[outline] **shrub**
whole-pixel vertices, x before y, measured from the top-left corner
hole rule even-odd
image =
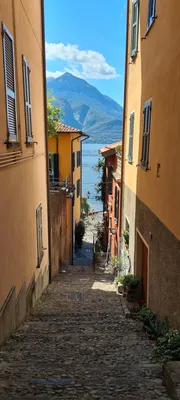
[[[143,322],[145,326],[149,326],[151,320],[152,321],[156,321],[156,314],[149,309],[145,304],[144,307],[143,305],[139,312],[139,319]]]
[[[157,338],[165,336],[169,329],[169,323],[166,317],[165,319],[161,320],[149,320],[148,325],[144,324],[144,328],[148,334],[152,335],[155,338]]]
[[[75,231],[75,248],[78,249],[76,248],[81,248],[82,244],[83,237],[85,233],[85,225],[83,220],[81,220],[76,224]]]
[[[115,269],[119,272],[122,272],[122,261],[121,257],[114,256],[112,259],[112,264]]]
[[[152,352],[152,354],[153,358],[157,359],[161,358],[160,359],[164,361],[170,360],[174,360],[179,361],[180,359],[180,332],[176,330],[170,330],[170,331],[166,333],[164,337],[159,337],[157,340],[158,347],[155,347]]]
[[[129,283],[133,276],[132,274],[128,274],[124,276],[121,278],[121,283],[122,283],[124,287],[128,286]]]
[[[114,283],[116,284],[121,283],[121,278],[122,277],[118,276],[116,278],[115,276]]]

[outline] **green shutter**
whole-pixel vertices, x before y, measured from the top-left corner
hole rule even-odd
[[[130,121],[129,138],[129,147],[128,158],[128,162],[132,162],[133,160],[133,146],[134,130],[134,120],[135,114],[133,113],[135,112],[131,113],[130,117]]]
[[[152,101],[145,103],[144,110],[144,117],[143,132],[142,149],[142,153],[141,164],[144,168],[148,169],[149,159],[149,153],[150,135],[151,121],[151,117]]]
[[[148,9],[148,16],[147,29],[151,26],[154,21],[155,17],[156,1],[157,0],[149,0]]]
[[[138,40],[139,22],[139,0],[134,0],[132,4],[132,19],[131,36],[131,57],[133,57],[136,55],[138,48]]]

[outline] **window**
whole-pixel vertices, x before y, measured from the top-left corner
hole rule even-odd
[[[155,18],[156,0],[149,0],[148,9],[148,16],[147,29],[149,29],[153,22],[154,22]]]
[[[81,151],[77,151],[77,166],[78,168],[81,164]]]
[[[111,194],[112,194],[112,176],[113,168],[110,164],[110,166],[108,166],[108,193]]]
[[[74,173],[75,167],[75,152],[73,152],[72,155],[72,169]]]
[[[119,191],[117,185],[115,188],[115,192],[114,207],[114,218],[116,219],[116,223],[118,226],[119,214]]]
[[[55,153],[49,153],[49,176],[51,181],[58,181],[59,179],[59,155]]]
[[[32,121],[31,106],[31,102],[30,83],[30,70],[29,65],[25,57],[23,55],[23,61],[22,59],[23,67],[23,72],[24,92],[24,97],[25,111],[26,131],[26,143],[29,143],[33,141],[32,134]]]
[[[37,237],[37,267],[41,267],[40,266],[43,256],[44,252],[43,249],[43,245],[42,228],[42,205],[40,204],[37,209],[36,212],[36,219]]]
[[[16,101],[16,89],[15,76],[14,47],[14,43],[13,38],[6,28],[4,24],[2,25],[3,33],[3,46],[4,68],[5,81],[6,101],[7,123],[8,135],[7,142],[17,142],[17,124]]]
[[[133,160],[133,145],[134,129],[134,116],[136,115],[133,113],[135,112],[131,113],[130,117],[130,121],[129,138],[129,147],[128,158],[128,162],[130,162],[130,164]]]
[[[146,169],[148,169],[149,157],[149,151],[150,135],[151,117],[152,101],[145,103],[144,110],[144,118],[143,131],[142,150],[141,166]]]
[[[139,19],[139,0],[134,0],[132,4],[132,21],[131,44],[131,57],[134,57],[136,54],[138,50],[138,37]]]
[[[77,182],[77,199],[80,195],[80,179],[78,179]]]

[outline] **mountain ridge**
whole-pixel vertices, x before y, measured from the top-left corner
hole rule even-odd
[[[54,103],[59,106],[65,114],[62,122],[66,124],[82,130],[91,136],[89,141],[96,143],[110,143],[121,139],[122,125],[122,107],[114,100],[98,91],[95,87],[91,85],[84,80],[69,73],[66,73],[57,78],[47,78],[47,88],[53,90],[53,95],[56,99]]]

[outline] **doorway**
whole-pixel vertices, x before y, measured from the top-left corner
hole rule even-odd
[[[143,237],[137,229],[136,240],[136,274],[141,278],[142,282],[142,301],[143,299],[146,304],[148,304],[148,295],[149,289],[148,285],[149,277],[149,247],[145,241]]]

